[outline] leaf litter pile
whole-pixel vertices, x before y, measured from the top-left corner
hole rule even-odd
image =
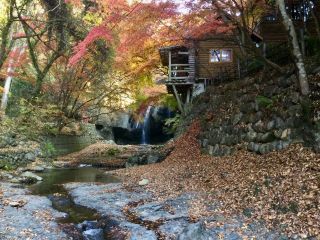
[[[227,216],[235,214],[243,214],[246,218],[248,223],[252,220],[261,220],[271,229],[276,229],[286,233],[289,237],[297,234],[302,238],[313,236],[320,240],[320,156],[298,144],[278,152],[274,152],[264,155],[259,155],[243,151],[238,151],[233,156],[219,157],[214,157],[202,154],[197,136],[200,130],[200,122],[194,122],[189,128],[187,132],[174,142],[175,148],[165,161],[158,164],[147,165],[128,169],[116,170],[116,174],[124,179],[125,184],[132,185],[143,179],[148,179],[149,183],[145,188],[152,192],[160,201],[187,192],[199,192],[201,197],[191,204],[190,217],[194,219],[214,214],[208,210],[213,205],[221,205],[218,213]]]

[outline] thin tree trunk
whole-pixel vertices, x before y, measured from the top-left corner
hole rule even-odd
[[[9,37],[11,28],[13,23],[13,7],[11,3],[10,2],[10,6],[8,15],[7,22],[3,28],[1,32],[1,37],[0,56],[0,69],[1,69],[10,51],[13,44],[12,39],[12,37]]]
[[[309,86],[306,72],[302,54],[299,45],[297,36],[294,25],[291,19],[287,13],[286,10],[284,0],[276,0],[276,2],[282,15],[283,21],[282,21],[285,27],[289,34],[292,46],[293,54],[295,58],[295,63],[298,70],[300,88],[302,96],[303,95],[308,95],[309,93]]]

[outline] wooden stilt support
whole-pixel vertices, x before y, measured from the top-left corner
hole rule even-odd
[[[186,104],[190,103],[190,91],[191,93],[190,89],[190,87],[187,91]]]
[[[185,115],[185,113],[182,103],[181,99],[178,93],[175,85],[172,85],[173,89],[178,105],[179,110],[181,111],[182,115]]]

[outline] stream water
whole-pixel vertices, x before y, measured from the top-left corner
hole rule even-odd
[[[110,175],[105,174],[104,170],[91,167],[82,167],[84,168],[54,169],[46,170],[45,172],[37,174],[42,177],[43,177],[43,181],[38,183],[31,186],[30,187],[31,192],[35,195],[47,196],[52,202],[52,206],[58,211],[66,213],[68,215],[64,218],[59,220],[59,223],[65,224],[66,223],[76,224],[81,223],[85,221],[95,221],[99,222],[101,220],[101,216],[94,210],[75,204],[74,202],[68,193],[63,187],[62,184],[73,182],[90,182],[109,183],[120,182],[116,178]]]

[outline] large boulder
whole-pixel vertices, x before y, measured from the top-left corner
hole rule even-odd
[[[85,240],[104,240],[103,231],[103,229],[91,229],[87,230],[83,232],[83,236]]]
[[[183,231],[182,233],[178,235],[177,240],[196,240],[194,239],[201,240],[213,240],[215,239],[206,229],[203,222],[199,222],[194,224],[189,224]]]

